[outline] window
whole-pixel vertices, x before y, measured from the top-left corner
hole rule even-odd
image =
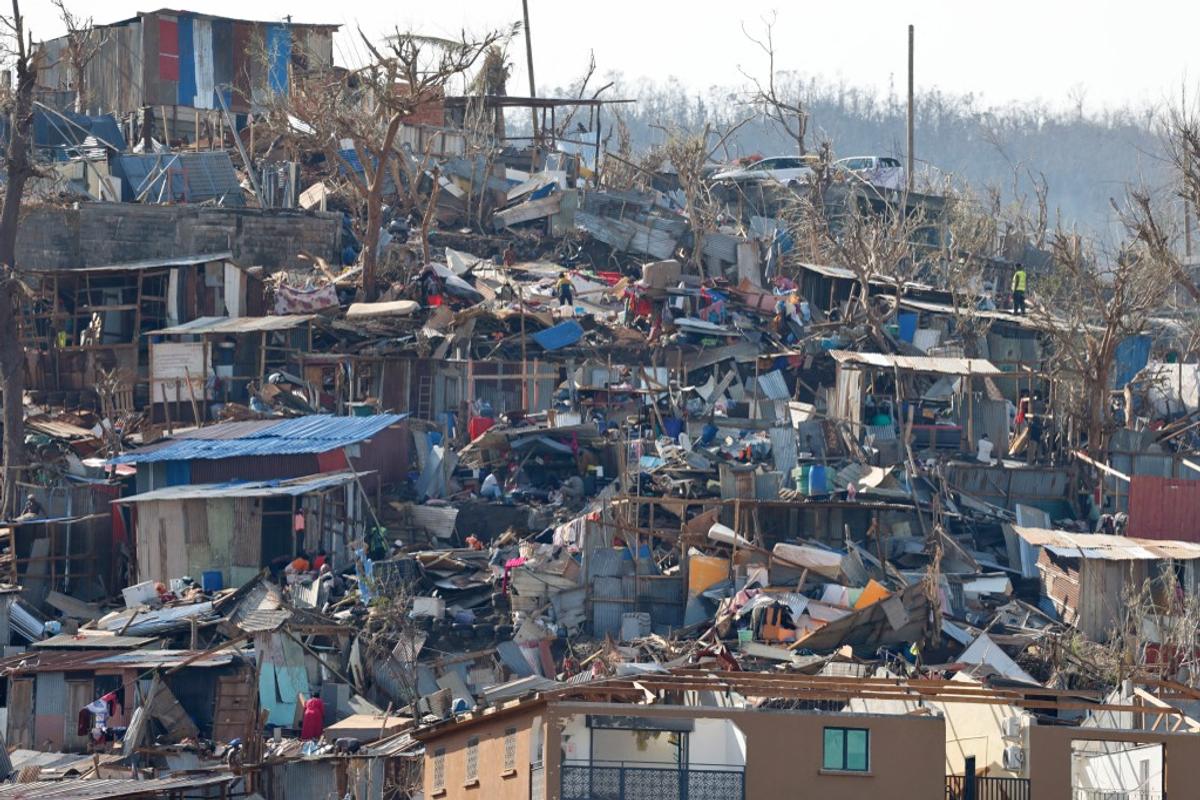
[[[841,728],[824,728],[824,735],[822,768],[826,770],[854,772],[867,772],[869,768],[869,731],[865,729]]]
[[[433,758],[432,773],[432,787],[434,792],[444,791],[445,787],[445,748],[434,750]]]
[[[478,781],[478,760],[479,738],[473,737],[467,740],[466,749],[466,760],[465,779],[467,783]]]
[[[505,773],[516,770],[517,732],[517,728],[509,728],[505,731],[504,748],[504,758],[503,769]]]

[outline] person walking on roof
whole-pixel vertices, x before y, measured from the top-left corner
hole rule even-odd
[[[1026,308],[1025,299],[1027,284],[1027,275],[1025,269],[1022,264],[1018,263],[1012,279],[1013,313],[1023,315],[1026,313]]]

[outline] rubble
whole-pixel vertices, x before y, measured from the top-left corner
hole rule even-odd
[[[23,796],[173,796],[193,790],[280,798],[293,780],[364,798],[415,796],[423,763],[429,789],[443,733],[540,708],[586,703],[599,731],[607,717],[589,704],[611,703],[612,716],[682,718],[683,693],[723,695],[734,719],[762,710],[871,713],[895,703],[910,717],[953,719],[955,704],[1011,705],[1025,729],[1040,715],[1065,725],[1148,706],[1181,719],[1196,701],[1193,630],[1200,537],[1195,514],[1161,512],[1170,491],[1198,497],[1196,365],[1163,362],[1160,345],[1129,344],[1111,387],[1113,434],[1100,451],[1061,412],[1070,379],[1050,370],[1059,315],[1000,311],[987,294],[934,279],[935,251],[922,275],[804,261],[775,192],[724,204],[714,225],[662,181],[610,185],[599,167],[602,102],[487,96],[484,108],[587,109],[596,116],[594,159],[549,135],[528,147],[497,139],[481,153],[449,122],[418,168],[386,180],[377,274],[366,269],[360,220],[328,235],[322,253],[287,252],[276,269],[238,262],[234,244],[104,265],[28,269],[32,287],[22,320],[30,378],[23,423],[29,467],[13,478],[20,498],[0,532],[8,774]],[[150,203],[272,205],[256,176],[291,176],[269,194],[283,206],[348,208],[342,183],[375,173],[361,151],[342,148],[348,168],[314,174],[315,151],[283,163],[255,148],[253,127],[186,141],[186,123],[163,119],[167,139],[152,153],[100,152],[123,190],[99,201]],[[201,192],[160,161],[213,162],[230,178],[234,146],[247,182]],[[946,199],[884,189],[873,212],[884,218],[920,204],[935,221]],[[989,767],[1026,781],[1028,766],[1004,755]],[[449,116],[482,98],[439,98],[438,112]],[[409,169],[420,157],[408,143],[395,154]],[[1117,691],[1112,710],[1087,694]],[[1136,652],[1110,653],[1137,631]],[[406,143],[430,132],[405,122]]]

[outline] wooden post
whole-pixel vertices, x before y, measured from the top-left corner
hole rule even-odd
[[[536,97],[536,90],[529,18],[528,0],[522,0],[523,15],[527,60],[529,91],[531,99]],[[535,153],[539,138],[538,116],[536,107],[531,106],[532,126],[532,132],[534,139]]]

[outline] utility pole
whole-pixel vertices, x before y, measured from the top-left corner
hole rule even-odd
[[[527,55],[527,65],[529,84],[529,94],[530,98],[536,97],[536,86],[535,81],[529,15],[528,0],[522,0],[525,39]],[[535,143],[539,140],[537,109],[531,107],[532,125],[532,131]]]
[[[906,186],[909,192],[913,191],[915,162],[914,145],[914,27],[911,23],[908,27],[908,67],[907,100],[907,178]]]

